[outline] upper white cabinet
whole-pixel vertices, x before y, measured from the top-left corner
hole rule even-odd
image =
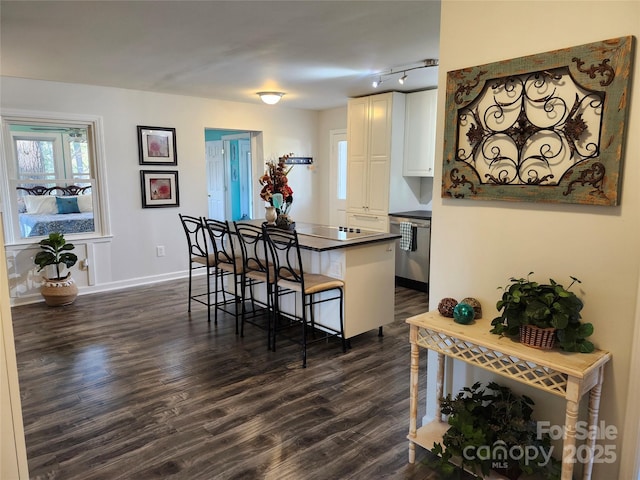
[[[402,159],[404,142],[404,93],[391,92],[372,96],[350,99],[348,103],[348,115],[347,138],[348,142],[347,159],[347,214],[357,214],[362,221],[362,215],[370,215],[372,223],[377,223],[384,224],[386,229],[389,201],[390,171],[392,159],[397,158]]]
[[[437,89],[423,91],[406,94],[405,125],[405,137],[403,171],[404,176],[432,177],[434,172],[436,115],[437,109]]]

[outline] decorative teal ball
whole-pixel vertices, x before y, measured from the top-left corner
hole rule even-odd
[[[465,303],[459,303],[455,306],[453,314],[455,322],[461,324],[469,324],[474,320],[475,314],[473,307]]]

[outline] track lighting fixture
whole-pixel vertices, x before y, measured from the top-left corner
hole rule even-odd
[[[277,104],[285,93],[281,92],[274,92],[276,91],[270,92],[265,91],[263,92],[257,92],[257,94],[265,104],[272,105]]]
[[[438,66],[439,62],[438,59],[426,59],[420,63],[416,64],[399,67],[395,67],[388,70],[388,71],[376,73],[374,76],[378,78],[372,82],[373,87],[377,88],[386,80],[395,75],[401,74],[397,81],[402,85],[407,81],[408,76],[408,72],[419,69]]]

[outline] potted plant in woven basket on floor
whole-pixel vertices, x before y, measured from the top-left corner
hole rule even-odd
[[[59,306],[68,305],[74,302],[78,294],[78,289],[70,272],[64,274],[64,268],[71,268],[77,261],[77,256],[70,251],[76,247],[72,244],[66,242],[63,234],[55,232],[49,234],[48,238],[43,239],[39,243],[41,251],[37,253],[34,259],[34,263],[39,267],[38,271],[49,268],[47,274],[43,276],[43,283],[41,288],[41,292],[48,306]]]
[[[513,336],[519,335],[522,343],[541,349],[552,349],[556,344],[565,351],[588,353],[594,351],[594,345],[586,338],[592,335],[594,329],[592,323],[581,323],[582,300],[573,292],[568,290],[576,283],[581,283],[576,277],[569,277],[573,280],[567,288],[551,279],[547,284],[538,283],[530,279],[532,272],[525,278],[511,278],[509,284],[504,289],[502,297],[497,303],[496,307],[501,314],[493,319],[491,333]]]

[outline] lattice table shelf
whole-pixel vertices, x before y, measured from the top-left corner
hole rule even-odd
[[[415,444],[431,449],[434,439],[433,431],[441,435],[449,426],[443,421],[438,406],[435,422],[443,425],[428,424],[417,430],[417,404],[418,392],[419,348],[425,348],[438,353],[438,375],[436,383],[436,399],[443,397],[444,356],[454,358],[564,398],[567,404],[565,421],[566,435],[563,445],[562,480],[571,480],[573,471],[576,435],[576,425],[578,417],[578,403],[585,393],[589,392],[589,428],[597,424],[604,365],[611,359],[610,353],[598,350],[589,354],[563,352],[559,350],[540,350],[526,346],[510,338],[491,334],[490,321],[481,319],[470,325],[460,325],[434,311],[409,318],[411,350],[411,387],[409,463],[415,462]],[[589,463],[584,465],[583,479],[588,480],[591,476],[595,438],[587,439],[587,445],[591,452]]]

